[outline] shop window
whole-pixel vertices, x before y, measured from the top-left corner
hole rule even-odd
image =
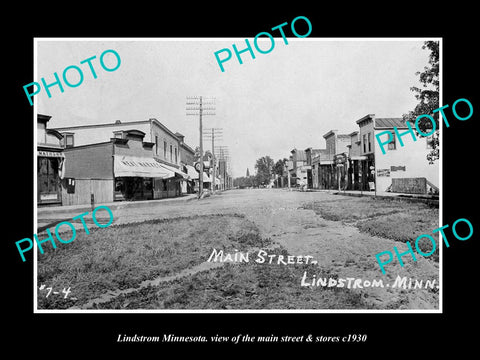
[[[74,135],[72,134],[65,134],[64,137],[65,143],[65,147],[68,148],[74,147]]]
[[[122,192],[122,194],[125,190],[125,187],[124,180],[120,178],[116,178],[115,181],[115,191],[118,192]]]
[[[39,157],[37,165],[38,167],[38,179],[37,177],[38,184],[38,193],[56,193],[59,189],[59,183],[60,179],[58,174],[59,160],[56,158]]]
[[[396,150],[396,136],[393,132],[391,135],[392,135],[392,140],[389,144],[388,142],[388,150]]]
[[[167,181],[169,180],[164,180],[166,179],[162,180],[162,191],[167,191]]]
[[[144,178],[143,181],[143,186],[144,190],[151,191],[153,187],[152,183],[152,179],[150,178]]]

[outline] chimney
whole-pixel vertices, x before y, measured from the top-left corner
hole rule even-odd
[[[176,132],[175,135],[180,141],[182,143],[184,143],[184,135],[180,134],[182,133]]]

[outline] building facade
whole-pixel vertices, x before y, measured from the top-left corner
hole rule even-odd
[[[323,151],[323,149],[314,149],[310,147],[306,149],[305,150],[306,161],[307,177],[307,186],[309,189],[318,188],[318,178],[317,169],[315,169],[315,176],[314,174],[313,159]]]
[[[144,140],[146,134],[139,130],[126,130],[108,141],[65,148],[65,178],[69,181],[76,183],[73,189],[63,188],[62,199],[64,205],[70,205],[94,203],[105,203],[122,200],[145,200],[179,196],[181,192],[179,179],[188,176],[176,168],[163,164],[152,156],[152,151],[155,144]]]
[[[359,131],[355,131],[350,134],[350,145],[348,145],[349,150],[348,153],[348,180],[347,189],[352,190],[368,190],[368,174],[364,168],[363,163],[368,158],[364,155],[362,155],[362,145],[359,134]]]
[[[64,161],[65,157],[63,152],[64,146],[64,142],[63,135],[53,129],[48,129],[47,125],[52,116],[43,115],[38,113],[37,118],[37,205],[62,205],[62,185]]]
[[[291,182],[294,187],[295,185],[302,186],[306,186],[308,182],[307,177],[307,171],[310,167],[307,162],[306,154],[304,150],[300,150],[296,149],[291,150],[291,154],[289,168]]]
[[[361,174],[363,189],[361,190],[376,190],[375,184],[376,180],[375,173],[375,162],[376,158],[375,153],[375,128],[374,124],[375,114],[369,114],[356,121],[356,122],[359,127],[358,137],[360,146],[360,154],[363,160],[359,164],[359,171]]]
[[[435,194],[439,192],[439,166],[438,162],[430,164],[427,157],[431,150],[432,137],[422,137],[409,128],[402,118],[376,118],[374,114],[368,114],[356,121],[359,129],[348,134],[339,134],[337,130],[331,130],[323,135],[325,142],[325,149],[316,149],[308,148],[304,151],[292,150],[288,166],[289,175],[297,179],[302,179],[307,182],[309,187],[316,189],[351,190],[427,194]],[[389,130],[393,140],[385,146],[385,155],[382,151],[375,136]],[[393,131],[396,127],[398,134]]]
[[[189,175],[189,179],[185,179],[181,181],[181,185],[182,193],[194,193],[195,182],[195,178],[198,178],[198,174],[194,168],[194,163],[195,151],[189,146],[184,142],[184,135],[180,133],[176,132],[175,135],[179,141],[180,163],[180,169]]]
[[[351,140],[349,135],[339,134],[337,130],[331,130],[322,136],[325,140],[326,148],[323,156],[320,157],[319,170],[319,189],[334,189],[345,188],[347,183],[348,165],[345,160],[349,150],[348,145],[350,145]]]
[[[112,138],[121,138],[124,131],[133,130],[138,130],[145,134],[145,141],[153,143],[152,152],[154,157],[159,161],[173,167],[180,168],[181,163],[188,163],[188,159],[182,159],[180,155],[188,156],[188,151],[181,151],[180,143],[182,143],[184,150],[187,146],[184,142],[183,134],[181,140],[170,130],[156,119],[152,118],[147,120],[123,122],[118,120],[112,123],[97,124],[62,127],[54,128],[64,136],[66,148],[104,142]]]
[[[422,194],[431,194],[439,191],[439,166],[438,161],[430,165],[426,157],[431,149],[431,137],[424,137],[414,134],[415,130],[412,130],[409,134],[409,129],[405,122],[402,118],[376,118],[372,115],[370,118],[372,122],[375,136],[384,131],[390,131],[394,140],[385,146],[385,153],[384,155],[377,141],[374,142],[375,166],[376,185],[378,191],[385,191],[400,192]],[[394,131],[394,126],[402,137],[398,139]],[[399,145],[401,140],[403,146]]]
[[[63,135],[65,149],[80,148],[84,151],[91,151],[85,146],[102,144],[108,142],[112,139],[119,139],[112,144],[116,146],[126,139],[132,140],[136,136],[140,136],[145,149],[149,154],[142,152],[141,156],[152,158],[169,169],[169,174],[181,174],[181,176],[173,176],[167,181],[163,182],[156,187],[151,187],[154,191],[152,195],[148,182],[142,185],[140,180],[134,180],[138,183],[134,187],[139,190],[148,187],[149,191],[137,192],[132,199],[145,199],[178,196],[184,193],[193,192],[193,183],[189,176],[187,166],[193,166],[193,150],[184,141],[184,136],[179,133],[174,133],[156,119],[151,118],[147,120],[124,122],[117,120],[112,123],[73,126],[56,128],[56,130]],[[132,179],[117,180],[113,187],[129,189],[131,185]],[[122,195],[117,192],[113,200],[125,200],[130,197],[130,192]]]

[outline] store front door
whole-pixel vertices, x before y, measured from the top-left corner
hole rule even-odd
[[[61,204],[61,185],[59,173],[59,167],[63,158],[57,157],[39,157],[37,159],[37,188],[38,196],[37,200],[39,205],[46,204]]]
[[[115,179],[115,200],[125,200],[129,201],[138,200],[148,200],[153,199],[153,178],[131,177],[120,177]]]

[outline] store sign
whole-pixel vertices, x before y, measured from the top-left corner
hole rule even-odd
[[[346,156],[342,154],[338,155],[335,155],[334,157],[334,161],[337,166],[344,166],[342,165],[346,163]]]
[[[40,194],[40,200],[46,201],[49,200],[57,200],[58,198],[58,194],[54,193],[50,193],[52,194]]]
[[[64,158],[65,156],[64,154],[60,152],[42,151],[37,151],[37,156],[42,157],[53,157]]]
[[[390,169],[377,169],[377,176],[380,177],[390,177]]]
[[[114,160],[114,171],[115,177],[141,177],[162,178],[164,179],[176,176],[174,172],[158,162],[155,159],[151,158],[136,157],[130,156],[115,155]]]
[[[406,171],[406,166],[392,166],[390,167],[391,171]]]

